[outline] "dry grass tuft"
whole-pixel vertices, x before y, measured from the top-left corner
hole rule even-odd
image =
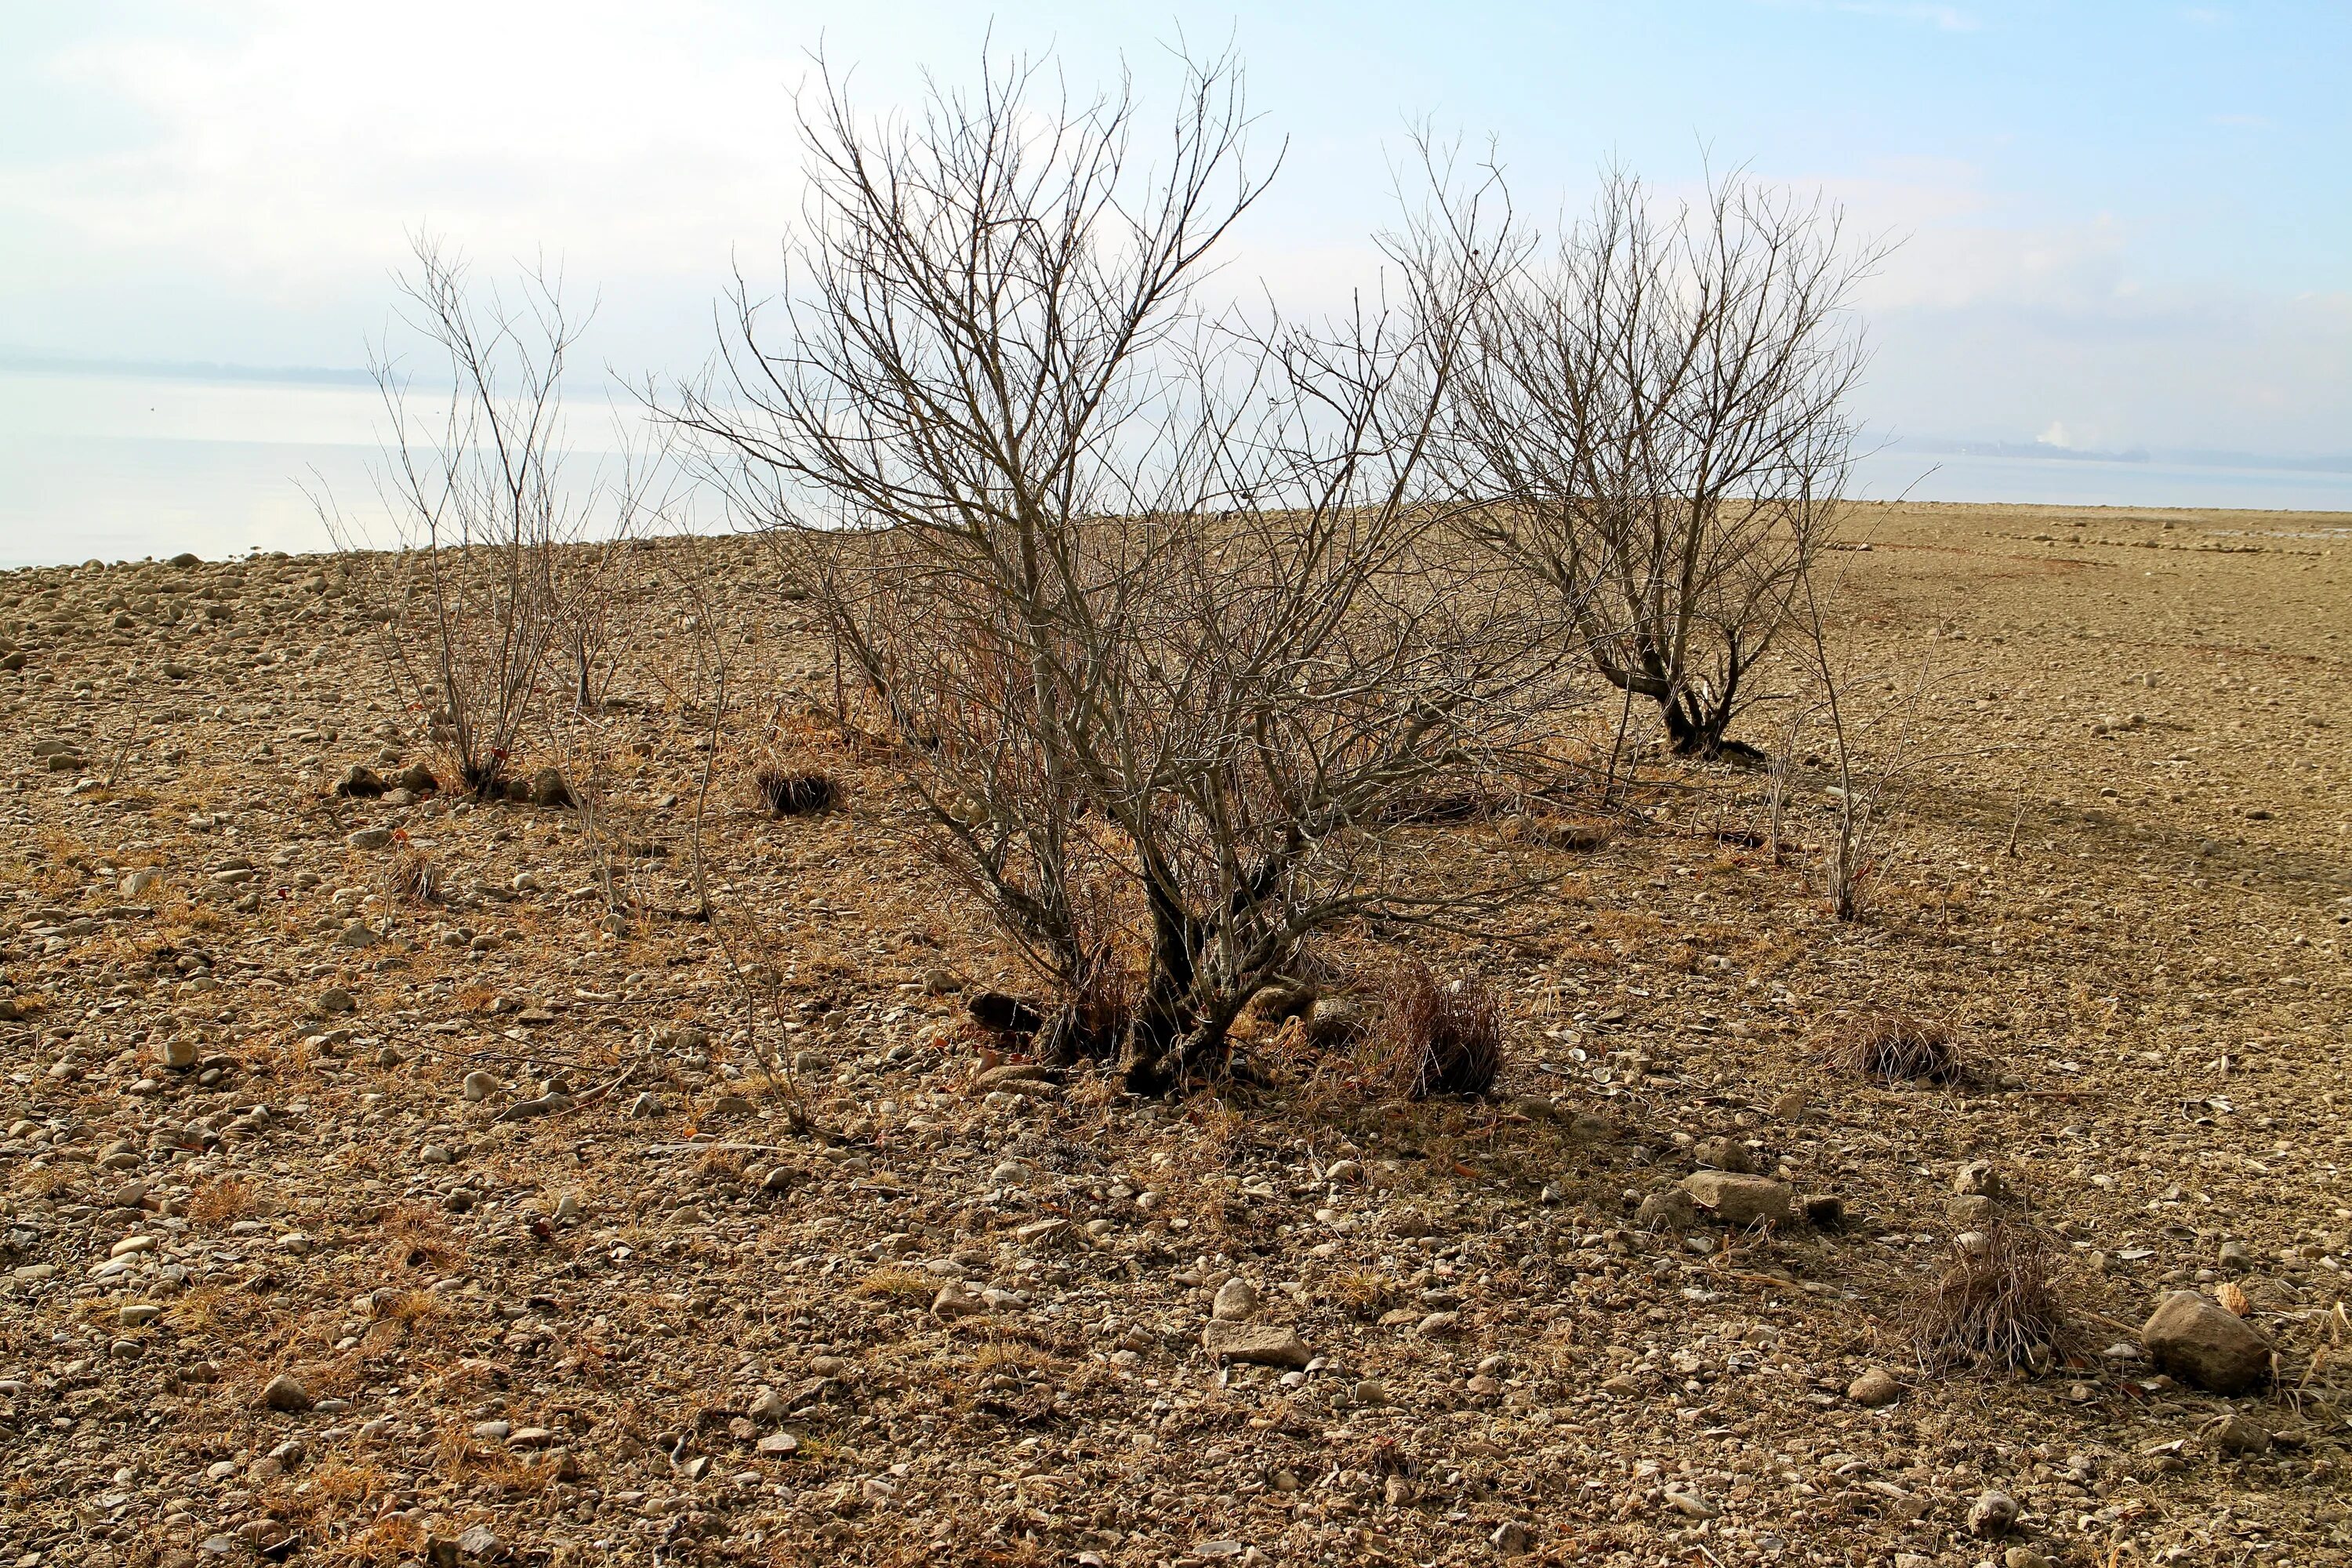
[[[1952,1083],[1965,1077],[1965,1068],[1952,1042],[1951,1030],[1942,1023],[1908,1015],[1889,1012],[1836,1030],[1821,1053],[1823,1060],[1859,1075],[1889,1083],[1900,1080]]]
[[[784,816],[817,815],[838,805],[844,792],[835,779],[824,771],[763,766],[754,773],[754,784],[762,806],[772,816]]]
[[[1476,1096],[1490,1089],[1503,1061],[1501,1006],[1494,993],[1473,974],[1441,983],[1420,961],[1407,961],[1388,982],[1369,1047],[1373,1054],[1370,1076],[1416,1101],[1435,1095]]]
[[[449,1236],[446,1220],[436,1209],[420,1203],[396,1205],[386,1211],[382,1223],[387,1240],[387,1258],[394,1269],[441,1268],[459,1255]]]
[[[1906,1310],[1914,1352],[1923,1372],[1936,1373],[1969,1363],[2007,1370],[2047,1371],[2072,1345],[2074,1331],[2060,1294],[2056,1250],[2042,1232],[2029,1226],[1998,1223],[1960,1248],[1942,1274],[1921,1290]]]
[[[928,1303],[937,1296],[941,1281],[919,1271],[900,1267],[883,1267],[866,1275],[852,1290],[854,1295],[863,1298]]]
[[[1333,1293],[1345,1309],[1357,1317],[1367,1320],[1375,1319],[1396,1304],[1402,1294],[1402,1288],[1398,1282],[1372,1269],[1343,1270],[1332,1278],[1331,1286]]]
[[[412,847],[404,847],[392,862],[387,877],[390,891],[394,901],[415,905],[424,905],[438,902],[445,890],[444,879],[437,868],[427,857]]]
[[[192,1197],[188,1208],[189,1217],[201,1223],[220,1224],[245,1217],[254,1206],[255,1195],[253,1184],[243,1177],[225,1176],[210,1184]]]

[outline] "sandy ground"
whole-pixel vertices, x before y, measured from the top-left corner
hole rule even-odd
[[[750,553],[652,547],[631,557],[629,707],[600,728],[612,783],[597,833],[568,809],[331,796],[341,770],[425,759],[333,561],[286,557],[20,572],[0,579],[0,1538],[19,1565],[93,1563],[2318,1563],[2352,1562],[2345,1475],[2352,1018],[2352,517],[1915,506],[1864,511],[1837,600],[1877,757],[1911,767],[1862,923],[1829,919],[1817,884],[1828,775],[1804,768],[1777,858],[1756,774],[1644,763],[1638,813],[1561,840],[1519,935],[1425,946],[1441,972],[1475,971],[1505,998],[1511,1055],[1498,1095],[1475,1103],[1390,1104],[1329,1069],[1283,1088],[1139,1105],[1096,1072],[989,1081],[963,994],[1019,975],[950,883],[908,846],[881,767],[839,757],[841,809],[780,821],[751,810],[740,761],[778,741],[766,698],[823,669]],[[680,917],[705,717],[688,701],[677,582],[708,575],[751,705],[723,731],[708,840],[722,907],[782,979],[784,1049],[815,1118],[808,1132],[733,1040],[724,933]],[[2076,1334],[2042,1375],[1918,1364],[1916,1292],[1995,1223],[2048,1237]],[[2268,1387],[2225,1398],[2148,1360],[2138,1330],[2167,1292],[2231,1295],[2277,1357]],[[1748,1165],[1847,1217],[1734,1231],[1653,1202],[1706,1162]],[[1940,1023],[1969,1071],[1955,1084],[1873,1083],[1822,1058],[1838,1031],[1900,1015]],[[1213,1301],[1238,1278],[1273,1365],[1205,1350]],[[1447,829],[1432,851],[1475,859],[1509,823]],[[2018,1506],[2006,1535],[1969,1522],[1990,1491]],[[391,870],[429,863],[437,897],[403,900]],[[591,747],[572,725],[541,761],[584,770]],[[599,847],[630,913],[607,917]]]

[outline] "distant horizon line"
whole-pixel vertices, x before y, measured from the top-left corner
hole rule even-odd
[[[1883,446],[1864,449],[1864,456],[1893,451],[1943,455],[2071,462],[2155,463],[2200,468],[2251,468],[2298,472],[2352,473],[2352,453],[2265,453],[2229,448],[2132,447],[2106,449],[2060,445],[2036,437],[2021,440],[2001,437],[1959,437],[1921,434],[1890,436]],[[84,358],[0,347],[0,373],[65,374],[222,384],[362,386],[373,385],[373,374],[365,368],[298,365],[256,366],[209,361],[152,361],[121,358]],[[602,381],[578,384],[581,393],[604,388]]]

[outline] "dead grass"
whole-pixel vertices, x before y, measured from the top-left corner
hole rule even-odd
[[[444,879],[430,858],[412,847],[404,846],[394,858],[387,873],[387,885],[394,901],[416,906],[428,905],[438,901],[445,891]]]
[[[1437,1095],[1475,1096],[1488,1091],[1502,1065],[1502,1016],[1498,997],[1474,974],[1440,982],[1424,963],[1410,959],[1397,970],[1383,990],[1378,1020],[1367,1047],[1371,1054],[1369,1077],[1415,1101]]]
[[[762,766],[754,773],[753,783],[762,808],[778,817],[817,815],[838,805],[845,793],[835,777],[822,770]]]
[[[886,1267],[868,1273],[853,1289],[853,1294],[866,1299],[929,1303],[937,1294],[940,1282],[919,1271],[902,1268]]]
[[[246,1178],[232,1175],[222,1177],[209,1184],[191,1198],[187,1211],[190,1218],[205,1224],[225,1224],[247,1215],[255,1207],[256,1191],[253,1184]]]
[[[386,1254],[390,1266],[397,1269],[442,1268],[460,1256],[450,1237],[446,1222],[438,1212],[422,1203],[395,1205],[385,1213],[382,1224],[387,1240]]]
[[[1889,1013],[1875,1016],[1835,1031],[1818,1053],[1826,1063],[1881,1082],[1922,1081],[1941,1084],[1959,1081],[1966,1073],[1948,1025],[1907,1014]]]
[[[1402,1289],[1399,1282],[1373,1270],[1347,1270],[1335,1275],[1330,1283],[1331,1292],[1347,1310],[1361,1319],[1375,1319],[1396,1303]]]
[[[2074,1330],[2060,1293],[2056,1248],[2042,1232],[2028,1226],[1998,1223],[1958,1247],[1948,1267],[1911,1301],[1903,1318],[1910,1324],[1911,1347],[1923,1372],[1940,1373],[1969,1363],[2003,1371],[2047,1371],[2072,1350]]]

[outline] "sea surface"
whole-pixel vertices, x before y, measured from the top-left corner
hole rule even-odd
[[[280,382],[0,371],[0,567],[173,555],[184,550],[215,559],[255,550],[320,551],[332,546],[312,498],[330,500],[353,520],[382,519],[371,475],[389,421],[373,387],[355,381]],[[1864,499],[2089,505],[2352,511],[2352,474],[1880,451],[1861,460],[1853,490]],[[592,402],[580,420],[609,421],[609,410]]]

